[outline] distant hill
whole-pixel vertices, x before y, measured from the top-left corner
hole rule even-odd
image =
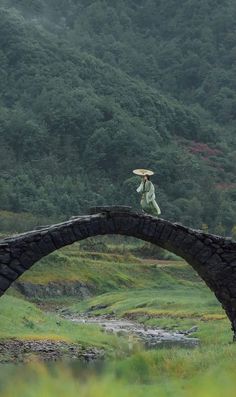
[[[198,64],[191,63],[183,49],[190,36],[193,20],[186,15],[186,1],[180,1],[178,15],[172,11],[172,1],[160,2],[160,9],[156,8],[154,1],[133,2],[81,1],[10,1],[3,1],[0,13],[0,209],[17,212],[30,212],[34,214],[53,217],[68,216],[86,211],[92,205],[120,203],[139,207],[139,198],[135,190],[139,180],[132,176],[132,169],[141,166],[153,168],[157,172],[153,180],[157,187],[157,199],[162,209],[163,217],[182,222],[195,227],[207,227],[216,232],[229,234],[234,225],[236,211],[235,162],[235,142],[234,87],[232,83],[230,93],[225,82],[224,91],[228,99],[223,106],[227,111],[221,118],[222,109],[209,105],[215,96],[223,94],[218,90],[213,96],[214,81],[209,79],[216,67],[213,59],[217,55],[213,38],[210,68],[201,83],[196,81],[196,71],[205,64],[204,56],[199,54]],[[228,68],[224,65],[225,80],[232,82],[230,72],[234,67],[228,63]],[[219,45],[224,49],[229,35],[219,36]],[[200,32],[202,21],[199,15],[194,22]],[[209,55],[209,39],[206,35],[205,54]],[[204,46],[203,37],[199,36],[198,48]],[[197,47],[193,37],[190,45]],[[183,57],[175,54],[181,49]],[[179,79],[180,70],[184,78]],[[160,56],[161,48],[164,55]]]

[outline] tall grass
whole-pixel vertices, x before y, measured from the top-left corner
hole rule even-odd
[[[3,397],[52,397],[56,396],[81,397],[124,397],[152,397],[156,396],[165,397],[188,397],[192,396],[203,397],[235,397],[236,388],[235,365],[235,347],[230,346],[209,352],[197,351],[192,352],[175,349],[139,353],[118,363],[110,364],[102,373],[92,370],[83,371],[82,367],[59,365],[48,367],[36,362],[23,369],[19,368],[15,371],[13,379],[1,382],[0,390]]]

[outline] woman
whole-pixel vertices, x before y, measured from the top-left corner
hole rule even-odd
[[[137,192],[142,194],[141,199],[141,206],[143,210],[144,211],[152,215],[157,216],[161,214],[161,211],[156,201],[155,200],[155,190],[154,186],[150,180],[150,175],[153,175],[153,172],[148,170],[134,170],[133,172],[137,175],[138,175],[142,176],[142,180],[140,185],[136,190]],[[145,172],[144,174],[142,173]]]

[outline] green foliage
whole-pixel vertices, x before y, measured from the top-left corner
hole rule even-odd
[[[236,239],[236,225],[234,225],[232,229],[232,236],[235,241]]]
[[[235,26],[235,5],[231,2],[183,0],[178,7],[170,0],[136,2],[130,1],[53,1],[3,0],[0,9],[0,209],[18,213],[25,212],[52,218],[65,217],[85,212],[89,206],[108,204],[128,204],[138,208],[139,198],[135,190],[139,180],[131,176],[132,168],[151,167],[157,171],[153,180],[157,188],[157,200],[162,210],[163,217],[199,228],[205,223],[215,233],[222,224],[226,235],[231,233],[236,210],[233,193],[236,169],[235,156],[235,109],[236,99],[234,66],[235,52],[233,33]]]
[[[54,218],[48,218],[40,216],[33,215],[30,213],[15,213],[7,211],[0,211],[0,229],[3,234],[6,234],[14,232],[21,232],[29,230],[39,226],[46,225],[56,221],[56,219]],[[57,217],[57,221],[59,220]]]

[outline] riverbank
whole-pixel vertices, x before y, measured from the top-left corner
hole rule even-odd
[[[7,340],[0,340],[0,364],[11,364],[28,363],[36,360],[41,362],[77,360],[84,362],[88,362],[93,361],[105,359],[105,350],[92,347],[87,347],[74,343],[70,343],[60,340],[56,341],[50,340],[26,340],[11,339]]]
[[[28,390],[34,389],[34,397],[45,395],[73,396],[90,397],[119,396],[136,397],[173,396],[177,397],[202,396],[205,390],[203,386],[198,389],[196,385],[207,383],[208,397],[234,397],[235,393],[227,395],[227,388],[210,388],[209,383],[216,384],[222,376],[222,384],[227,382],[227,375],[235,372],[236,344],[232,344],[232,334],[229,321],[213,294],[186,263],[169,261],[143,260],[122,256],[116,257],[107,255],[106,259],[96,255],[86,254],[80,260],[78,248],[72,247],[48,258],[30,270],[20,281],[31,298],[18,289],[12,289],[0,299],[0,395],[6,397],[30,397]],[[62,286],[63,278],[65,283],[77,283],[83,287],[91,286],[90,295],[83,298],[74,295],[74,289],[66,287],[67,295],[57,285]],[[176,343],[176,337],[188,341],[190,345]],[[36,284],[41,297],[36,296],[33,288]],[[174,343],[165,342],[174,335]],[[17,394],[13,387],[17,383]],[[232,379],[230,392],[234,384]],[[195,338],[200,342],[195,345]],[[51,285],[53,290],[47,292]],[[190,343],[194,338],[194,346]]]
[[[99,361],[110,358],[105,349],[80,345],[79,343],[70,343],[62,340],[32,339],[13,339],[4,339],[0,340],[0,364],[7,364],[11,363],[15,364],[24,363],[28,363],[35,360],[50,362],[51,361],[61,361],[76,360],[85,362]],[[67,317],[67,320],[77,324],[95,325],[107,334],[113,334],[127,338],[129,351],[130,354],[137,349],[137,345],[145,349],[168,348],[179,346],[185,348],[196,348],[199,344],[198,338],[188,337],[195,329],[190,330],[186,332],[168,332],[164,330],[156,328],[148,328],[127,320],[112,319],[104,317],[98,318],[87,318],[83,317],[71,318]]]
[[[14,366],[1,366],[0,377],[0,395],[4,397],[31,397],[33,389],[33,397],[50,396],[57,396],[62,397],[66,395],[72,397],[102,397],[106,396],[115,397],[153,397],[157,396],[166,397],[187,397],[191,396],[198,397],[206,396],[211,397],[234,397],[236,388],[235,374],[236,356],[236,346],[231,344],[225,345],[214,345],[214,340],[212,346],[188,350],[181,348],[166,348],[149,351],[140,351],[122,359],[110,360],[101,364],[89,366],[83,366],[77,361],[64,362],[47,365],[35,361],[31,364]]]
[[[104,315],[104,316],[91,317],[81,316],[66,316],[66,318],[73,322],[80,324],[89,324],[98,325],[104,332],[126,337],[129,342],[129,349],[132,350],[134,342],[142,343],[143,347],[149,349],[153,349],[163,347],[173,347],[177,346],[190,348],[198,346],[199,342],[197,338],[190,337],[188,336],[197,331],[197,327],[193,327],[189,330],[172,332],[156,327],[149,327],[136,322],[124,319],[119,319],[109,316]]]

